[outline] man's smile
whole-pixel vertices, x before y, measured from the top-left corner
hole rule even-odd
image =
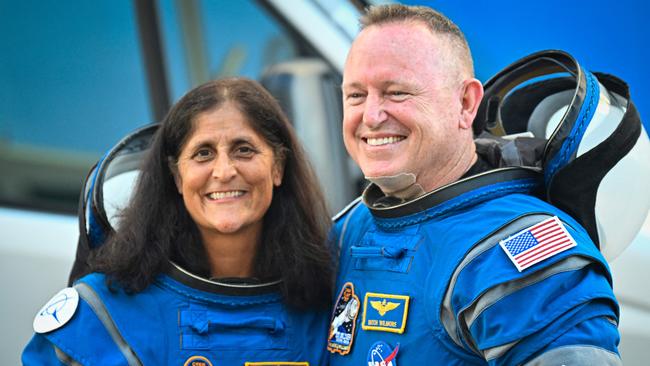
[[[370,138],[365,138],[363,139],[368,145],[373,146],[380,146],[390,144],[392,144],[403,140],[407,137],[401,136],[388,136],[390,137]]]

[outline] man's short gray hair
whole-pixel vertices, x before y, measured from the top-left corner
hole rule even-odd
[[[419,22],[427,26],[433,34],[446,36],[450,43],[455,54],[459,61],[466,65],[471,77],[473,77],[474,73],[471,52],[467,41],[463,33],[458,26],[443,14],[427,6],[411,6],[399,4],[389,4],[391,5],[370,6],[360,20],[360,25],[362,30],[370,26],[398,22]]]

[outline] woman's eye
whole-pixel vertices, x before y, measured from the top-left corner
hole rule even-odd
[[[200,161],[202,161],[209,160],[213,155],[212,151],[208,149],[200,149],[195,153],[194,158]]]
[[[239,156],[245,157],[249,157],[253,155],[256,151],[252,147],[248,146],[240,146],[235,149],[235,153]]]

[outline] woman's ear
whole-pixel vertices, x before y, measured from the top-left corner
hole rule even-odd
[[[168,160],[168,166],[172,174],[178,193],[182,195],[182,181],[179,173],[178,166],[177,162],[174,159],[170,158]]]
[[[273,183],[275,187],[279,187],[282,183],[283,176],[284,172],[285,159],[276,159],[276,160],[273,166],[272,175]]]

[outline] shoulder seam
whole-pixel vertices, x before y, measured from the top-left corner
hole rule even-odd
[[[337,221],[343,216],[347,213],[361,201],[362,197],[363,196],[358,196],[345,207],[335,215],[332,217],[332,221],[335,222]]]
[[[481,254],[498,244],[500,239],[499,234],[515,233],[520,230],[537,222],[543,217],[551,217],[551,214],[540,212],[536,212],[520,216],[509,222],[503,225],[473,245],[454,270],[449,280],[447,290],[440,305],[440,311],[439,318],[446,332],[456,345],[462,348],[465,348],[462,340],[463,336],[460,330],[460,326],[456,321],[456,317],[451,307],[451,296],[456,284],[456,280],[463,268]],[[472,340],[466,340],[470,350],[479,356],[483,356],[481,352],[472,344]]]
[[[358,205],[354,205],[350,215],[348,215],[343,225],[340,235],[339,234],[338,247],[339,251],[342,249],[343,241],[347,228],[349,222],[353,215],[351,214],[359,207],[361,207]]]
[[[129,366],[142,366],[142,363],[130,346],[122,336],[101,299],[90,285],[80,282],[74,285],[80,296],[90,307],[104,326],[116,345],[127,361]]]
[[[83,365],[72,358],[72,357],[64,352],[58,347],[56,345],[52,344],[53,349],[54,347],[55,354],[58,360],[63,364],[67,366],[81,366]]]

